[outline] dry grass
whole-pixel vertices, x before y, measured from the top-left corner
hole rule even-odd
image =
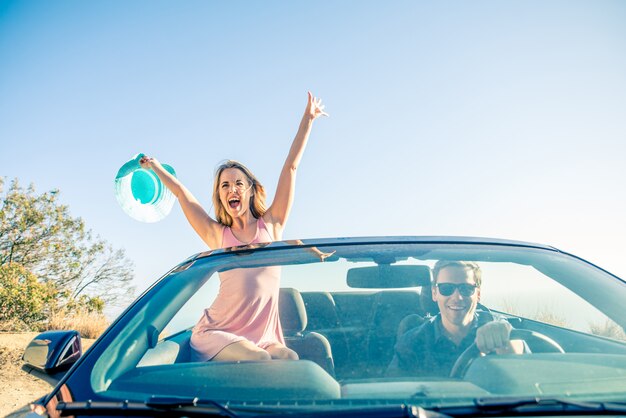
[[[533,312],[523,312],[520,308],[518,304],[510,300],[503,300],[503,311],[517,316],[526,317],[530,319],[554,325],[562,327],[568,327],[567,319],[563,316],[558,314],[551,309],[546,307],[538,308]]]
[[[65,330],[70,329],[78,331],[83,338],[93,339],[98,338],[107,327],[109,323],[103,314],[85,311],[71,312],[60,311],[54,313],[50,316],[47,324],[44,330]]]
[[[24,417],[29,410],[28,404],[52,390],[50,384],[23,370],[21,357],[27,344],[39,333],[35,332],[23,333],[8,333],[0,332],[0,417]],[[90,339],[82,339],[83,351],[93,344],[94,340]]]
[[[31,331],[30,327],[23,321],[16,318],[12,318],[8,320],[0,320],[0,332],[26,332]]]
[[[28,342],[38,334],[34,332],[29,333],[0,333],[0,400],[0,417],[13,416],[24,416],[29,409],[23,407],[50,391],[51,387],[48,383],[33,376],[21,369],[22,363],[21,356]],[[21,414],[12,414],[19,409],[21,409]]]
[[[607,319],[604,323],[600,324],[590,324],[590,329],[593,334],[606,337],[615,339],[617,340],[626,341],[626,335],[623,329],[619,325],[614,322]]]
[[[517,316],[525,316],[531,319],[550,324],[562,327],[568,327],[567,319],[563,316],[557,314],[552,310],[545,308],[542,310],[538,310],[533,313],[524,315],[518,305],[509,300],[503,301],[504,311]],[[597,335],[623,341],[626,341],[626,333],[621,326],[607,318],[603,323],[589,323],[589,327],[588,332]]]
[[[505,299],[501,301],[502,308],[500,309],[504,312],[510,313],[512,315],[519,316],[523,316],[518,304],[518,303],[515,302],[509,299]]]
[[[18,319],[4,320],[0,321],[0,332],[41,332],[51,330],[77,330],[83,338],[97,339],[109,325],[109,322],[104,315],[99,313],[86,311],[72,312],[61,310],[51,314],[46,322],[37,329],[33,329],[25,323]]]
[[[559,315],[555,312],[548,309],[542,309],[544,310],[539,310],[530,318],[536,320],[540,322],[546,323],[561,327],[568,327],[568,321],[563,315]]]

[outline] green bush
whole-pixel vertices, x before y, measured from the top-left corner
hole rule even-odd
[[[40,283],[32,273],[17,263],[0,265],[0,330],[9,331],[21,331],[38,330],[46,319],[50,308],[55,304],[56,290],[50,285]]]
[[[102,314],[104,309],[105,304],[103,300],[97,297],[90,297],[86,295],[82,295],[77,298],[71,299],[65,304],[64,308],[67,312],[86,313],[93,313]]]

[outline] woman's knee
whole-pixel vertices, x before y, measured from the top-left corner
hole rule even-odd
[[[272,349],[268,350],[271,355],[272,359],[291,360],[298,360],[299,358],[298,354],[293,350],[286,347],[273,347]]]
[[[299,360],[299,356],[294,350],[288,349],[287,348],[288,352],[287,355],[287,359],[292,360]]]
[[[252,361],[271,360],[272,356],[266,351],[258,347],[247,341],[242,341],[240,342],[234,343],[226,347],[213,358],[214,361]]]
[[[242,358],[241,360],[260,361],[271,360],[272,358],[270,354],[267,351],[263,350],[255,351],[257,350],[253,351],[250,351],[250,352],[246,354],[246,358]]]

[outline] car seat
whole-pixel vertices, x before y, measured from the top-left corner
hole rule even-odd
[[[310,332],[316,332],[326,337],[331,345],[336,375],[339,375],[341,369],[345,366],[349,369],[353,367],[348,363],[352,354],[349,346],[345,328],[339,318],[336,304],[331,293],[323,291],[313,291],[309,292],[300,292],[306,308],[308,322],[305,331]]]
[[[396,337],[396,341],[403,335],[410,330],[419,326],[431,317],[435,316],[440,312],[437,303],[432,300],[432,294],[431,285],[426,285],[421,288],[419,299],[419,303],[421,307],[421,314],[410,314],[404,317],[400,322],[397,328]]]
[[[420,296],[420,303],[422,310],[427,317],[434,316],[439,313],[439,308],[436,302],[432,298],[432,289],[431,285],[427,285],[422,288]]]
[[[416,328],[425,322],[428,319],[418,314],[410,314],[403,318],[398,325],[396,337],[396,342],[403,335],[410,330]]]
[[[286,345],[295,351],[302,360],[309,360],[313,361],[334,377],[334,365],[330,343],[328,341],[326,337],[316,332],[304,332],[307,325],[307,314],[303,299],[299,291],[293,288],[281,288],[279,296],[279,314]]]
[[[373,304],[369,331],[367,337],[367,366],[365,371],[368,377],[379,376],[384,372],[393,355],[397,331],[400,322],[408,315],[418,315],[417,311],[421,313],[419,291],[412,290],[390,290],[382,291],[377,294]]]

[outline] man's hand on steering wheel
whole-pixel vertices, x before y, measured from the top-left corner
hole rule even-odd
[[[481,353],[486,354],[493,352],[500,354],[506,354],[523,353],[523,345],[518,341],[511,341],[510,337],[512,326],[506,321],[492,321],[482,326],[477,329],[475,342]]]
[[[565,353],[564,349],[558,343],[547,336],[538,332],[525,329],[511,329],[508,336],[513,339],[510,341],[514,344],[520,342],[521,346],[520,352],[514,351],[519,354],[523,353],[524,341],[529,342],[540,348],[541,352],[561,353]],[[474,342],[464,351],[460,354],[452,368],[450,375],[453,378],[462,378],[470,365],[475,359],[481,356],[481,353],[476,342]]]

